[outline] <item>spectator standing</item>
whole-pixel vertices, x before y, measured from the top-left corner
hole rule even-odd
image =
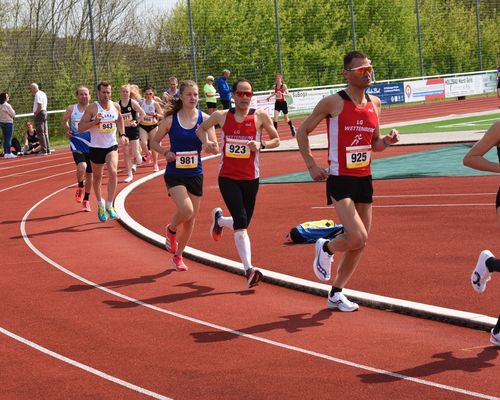
[[[4,158],[8,159],[12,158],[16,158],[17,156],[11,152],[11,147],[13,132],[13,123],[15,115],[15,112],[11,105],[8,103],[9,99],[9,94],[4,92],[5,93],[0,93],[0,128],[3,134]]]
[[[216,100],[216,90],[213,84],[214,84],[214,77],[210,75],[207,78],[207,83],[205,84],[203,89],[207,107],[208,115],[210,115],[217,109]]]
[[[50,147],[48,134],[47,127],[47,101],[48,103],[47,95],[40,89],[36,83],[32,83],[30,87],[31,92],[34,96],[33,112],[35,120],[35,129],[37,133],[40,145],[41,145],[42,149],[39,155],[46,155],[50,154]]]
[[[227,81],[230,75],[230,70],[225,69],[220,77],[216,81],[221,103],[223,105],[223,109],[231,109],[231,89]]]

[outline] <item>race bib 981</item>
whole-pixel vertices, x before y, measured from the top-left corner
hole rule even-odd
[[[197,151],[187,151],[183,152],[177,152],[176,155],[176,168],[181,169],[186,169],[197,168],[198,166],[198,155]]]

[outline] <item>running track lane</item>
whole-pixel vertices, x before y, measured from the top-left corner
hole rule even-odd
[[[253,290],[246,290],[243,278],[192,263],[190,273],[175,273],[169,265],[166,253],[132,237],[115,222],[100,225],[92,214],[71,214],[76,205],[65,200],[72,191],[62,190],[41,203],[27,214],[26,230],[30,243],[47,257],[109,290],[104,291],[79,281],[46,263],[7,274],[8,292],[18,291],[18,301],[7,308],[2,325],[6,329],[67,357],[148,390],[173,398],[223,398],[248,397],[329,398],[333,394],[381,399],[403,393],[408,398],[450,398],[472,397],[474,393],[497,394],[495,368],[498,364],[498,349],[484,346],[484,333],[369,309],[353,314],[332,313],[324,309],[324,299],[264,284]],[[483,390],[463,384],[472,371],[480,373]],[[80,390],[89,374],[84,373],[68,388],[70,396],[80,397],[72,390]],[[418,380],[414,382],[399,379],[399,376],[414,375]],[[49,232],[46,222],[61,212],[67,217],[51,220]],[[95,248],[106,248],[108,262]],[[397,375],[383,375],[380,370],[394,371]],[[71,256],[59,249],[73,247]],[[428,385],[449,385],[440,388]],[[221,327],[238,331],[229,332]]]

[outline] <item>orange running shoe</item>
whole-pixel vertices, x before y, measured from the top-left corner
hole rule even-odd
[[[182,256],[180,256],[174,255],[173,259],[172,260],[173,264],[175,267],[177,271],[187,271],[188,269],[188,267],[184,264]]]
[[[75,193],[75,201],[79,203],[82,203],[84,196],[84,188],[78,187]]]

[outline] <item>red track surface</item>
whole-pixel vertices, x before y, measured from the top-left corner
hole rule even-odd
[[[472,393],[456,392],[456,388],[499,397],[500,393],[498,348],[488,347],[487,333],[365,308],[354,314],[331,313],[325,309],[325,299],[265,284],[247,291],[243,278],[189,261],[188,273],[175,273],[166,253],[132,236],[116,222],[98,223],[95,213],[85,214],[73,200],[73,189],[58,190],[74,182],[72,157],[65,149],[49,157],[0,161],[1,241],[5,253],[2,271],[0,334],[0,399],[144,398],[148,396],[49,356],[4,334],[11,332],[52,351],[139,387],[176,399],[283,398],[369,398],[450,399],[472,397]],[[468,207],[445,208],[376,208],[374,227],[365,257],[351,284],[352,288],[450,306],[460,304],[461,308],[492,314],[498,311],[487,306],[497,301],[498,281],[492,281],[485,296],[473,295],[467,280],[478,250],[486,246],[493,248],[498,235],[491,206]],[[321,185],[314,184],[262,186],[251,234],[256,265],[312,278],[310,246],[281,247],[285,230],[304,219],[323,215],[330,210],[310,209],[324,204]],[[378,181],[375,195],[401,194],[495,192],[498,184],[492,177]],[[126,203],[134,216],[159,232],[172,209],[159,178],[135,192]],[[208,210],[222,202],[217,194],[212,163],[207,163],[206,192],[192,245],[236,259],[231,238],[227,233],[217,246],[208,241]],[[266,177],[284,169],[302,170],[301,161],[293,153],[265,155],[262,169]],[[426,199],[430,202],[493,203],[492,195],[465,200],[461,198]],[[39,201],[27,217],[26,232],[32,245],[48,258],[43,259],[27,246],[21,235],[22,218]],[[376,205],[416,203],[417,199],[376,198]],[[56,263],[68,270],[57,269],[48,259]],[[402,380],[405,375],[422,381]],[[381,370],[400,373],[392,377]],[[141,168],[141,174],[150,173],[149,168]],[[450,385],[440,389],[432,384]],[[429,271],[438,271],[433,279]]]

